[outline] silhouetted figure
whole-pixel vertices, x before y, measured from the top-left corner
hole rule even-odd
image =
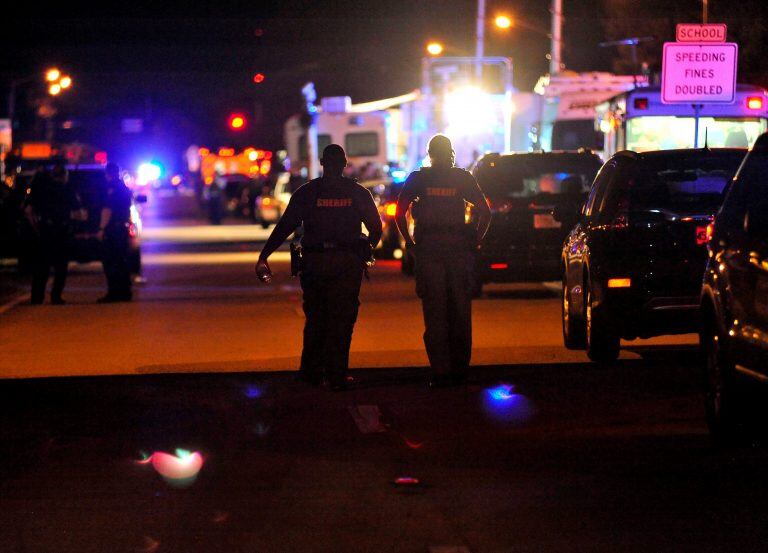
[[[223,185],[220,178],[217,176],[208,188],[208,213],[211,224],[216,225],[221,225],[223,214]]]
[[[43,171],[37,173],[30,184],[30,191],[26,201],[25,214],[35,234],[31,299],[31,304],[43,304],[45,291],[51,268],[55,271],[51,294],[51,304],[65,304],[62,296],[68,272],[69,254],[73,232],[73,221],[85,219],[84,210],[75,189],[69,182],[67,168],[62,164],[56,164],[50,173]]]
[[[296,228],[303,225],[301,281],[305,322],[303,347],[299,379],[317,386],[322,382],[324,372],[329,385],[334,390],[345,389],[350,345],[359,305],[359,294],[365,261],[360,252],[361,246],[369,250],[379,242],[382,232],[382,224],[375,204],[370,192],[352,180],[341,175],[348,161],[343,148],[333,143],[324,149],[321,160],[324,175],[307,183],[297,189],[261,252],[256,268],[260,278],[267,282],[271,279],[271,271],[266,260]],[[365,225],[369,236],[360,236],[361,222]]]
[[[428,148],[431,166],[411,173],[404,185],[398,199],[396,223],[409,248],[414,251],[417,296],[421,297],[425,324],[424,340],[433,375],[429,386],[434,388],[463,382],[466,378],[471,356],[471,303],[474,278],[475,253],[490,223],[490,211],[485,197],[472,175],[465,170],[454,167],[455,155],[450,141],[445,135],[436,135],[430,140]],[[472,204],[479,215],[476,227],[465,223],[466,202]],[[406,215],[410,207],[415,223],[414,237],[410,236]]]
[[[102,243],[102,261],[107,283],[107,294],[97,300],[101,303],[126,302],[132,299],[131,281],[129,263],[129,239],[130,211],[132,203],[132,194],[120,175],[120,167],[114,163],[108,163],[105,168],[106,188],[100,219],[99,231],[97,237]]]

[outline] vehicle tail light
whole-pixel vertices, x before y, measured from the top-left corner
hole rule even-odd
[[[395,217],[397,213],[397,204],[395,203],[387,203],[385,206],[385,214],[389,217]]]
[[[508,269],[508,264],[506,263],[494,263],[489,266],[493,270],[503,270]]]
[[[647,110],[649,106],[649,101],[647,97],[638,97],[640,98],[635,98],[633,104],[635,109],[640,110]]]
[[[708,243],[711,236],[711,232],[710,228],[714,225],[711,223],[707,225],[696,226],[696,241],[697,245],[705,245]]]
[[[626,288],[631,287],[631,278],[612,278],[608,280],[608,288]]]
[[[755,110],[761,110],[763,107],[763,99],[760,97],[748,97],[746,102],[748,109]]]

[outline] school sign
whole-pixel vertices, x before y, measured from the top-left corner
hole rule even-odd
[[[738,48],[737,43],[715,42],[710,38],[708,42],[669,42],[664,44],[662,70],[662,102],[668,104],[731,104],[735,101]],[[724,31],[718,35],[724,39],[725,35]],[[696,25],[685,25],[688,30]]]

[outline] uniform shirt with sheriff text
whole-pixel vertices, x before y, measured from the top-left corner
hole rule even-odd
[[[304,231],[302,245],[310,247],[327,244],[344,245],[352,244],[361,234],[361,223],[365,225],[371,244],[375,246],[380,239],[382,232],[382,224],[376,205],[370,192],[352,179],[342,177],[337,179],[320,178],[312,180],[298,188],[291,198],[285,212],[264,246],[264,251],[269,254],[273,251],[298,227],[303,225]]]
[[[476,206],[486,206],[486,199],[473,176],[463,169],[453,167],[447,168],[425,168],[412,172],[403,186],[398,202],[399,205],[412,205],[411,212],[415,222],[414,239],[418,245],[454,247],[466,241],[468,228],[465,222],[466,202]]]

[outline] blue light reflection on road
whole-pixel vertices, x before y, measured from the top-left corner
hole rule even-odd
[[[502,383],[492,387],[484,389],[482,395],[483,408],[486,413],[491,419],[501,422],[519,424],[526,422],[534,415],[535,409],[533,403],[523,395],[516,393],[513,384]]]

